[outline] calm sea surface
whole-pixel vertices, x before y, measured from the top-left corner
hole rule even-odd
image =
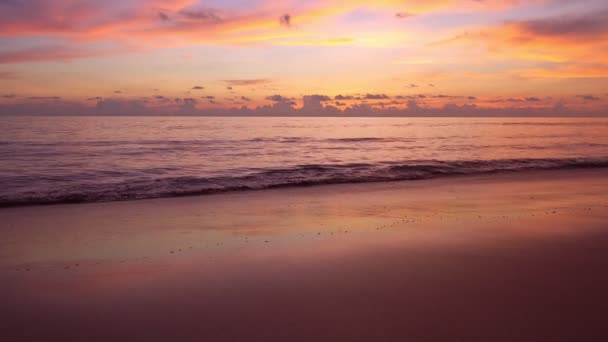
[[[262,189],[271,187],[355,182],[405,180],[454,175],[547,169],[608,166],[608,119],[535,119],[425,118],[185,118],[131,117],[0,117],[0,205],[102,201],[175,196],[247,189]]]

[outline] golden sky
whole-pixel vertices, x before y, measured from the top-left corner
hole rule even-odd
[[[482,109],[497,112],[503,110],[569,110],[581,113],[608,113],[608,3],[604,0],[571,1],[561,0],[415,0],[411,1],[267,0],[6,0],[0,2],[0,113],[51,112],[123,114],[227,112],[242,107],[275,115],[305,108],[308,114],[315,112],[333,113],[349,110],[353,113],[429,109],[463,111]]]

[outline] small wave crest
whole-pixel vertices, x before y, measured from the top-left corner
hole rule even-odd
[[[11,194],[0,194],[0,207],[48,204],[100,202],[212,194],[220,192],[267,189],[285,187],[309,186],[331,184],[414,180],[459,175],[476,175],[506,172],[541,170],[608,167],[608,159],[572,158],[574,159],[517,159],[446,161],[427,160],[397,162],[334,164],[307,164],[285,168],[263,169],[250,169],[245,173],[234,175],[227,171],[225,176],[207,177],[169,177],[132,180],[118,183],[97,183],[91,182],[60,189],[28,191]]]

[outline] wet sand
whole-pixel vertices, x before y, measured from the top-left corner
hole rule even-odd
[[[608,169],[591,170],[538,172],[476,177],[458,177],[424,181],[331,186],[246,192],[197,197],[123,202],[0,209],[0,341],[472,341],[608,341]]]

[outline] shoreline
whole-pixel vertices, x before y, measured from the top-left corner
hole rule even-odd
[[[608,175],[605,169],[546,171],[383,183],[349,184],[135,201],[9,208],[0,210],[0,319],[8,325],[0,335],[12,341],[35,341],[43,338],[67,341],[147,340],[152,341],[180,340],[349,341],[391,340],[440,341],[455,339],[477,341],[600,340],[606,338],[604,319],[608,306],[604,294],[608,279],[604,272],[608,262]]]
[[[604,165],[605,159],[589,160],[583,159],[576,162],[581,163],[592,163],[589,165],[579,165],[550,168],[536,168],[516,170],[496,170],[466,174],[461,173],[420,176],[420,178],[379,180],[369,180],[327,181],[303,181],[302,183],[282,184],[273,185],[261,188],[225,189],[219,189],[215,190],[211,189],[166,195],[162,194],[156,196],[137,198],[123,198],[104,200],[105,199],[96,200],[78,199],[68,200],[49,200],[41,199],[37,201],[26,203],[17,200],[7,203],[0,202],[0,210],[14,208],[65,205],[76,205],[100,203],[127,202],[149,200],[211,196],[235,193],[256,193],[271,190],[292,189],[313,188],[340,185],[346,186],[353,185],[357,185],[391,183],[400,183],[426,181],[445,179],[458,179],[463,178],[516,176],[520,174],[523,176],[537,173],[552,172],[575,172],[589,170],[608,170],[608,164]],[[75,196],[88,196],[84,194],[74,195]],[[33,201],[31,199],[23,201]],[[576,157],[571,160],[577,160]]]
[[[608,115],[603,111],[592,114],[583,114],[579,113],[558,115],[536,115],[529,113],[518,115],[485,115],[481,114],[477,115],[460,115],[456,114],[452,115],[384,115],[376,113],[373,115],[349,115],[351,116],[337,115],[333,116],[329,115],[292,115],[292,116],[278,115],[182,115],[178,113],[151,115],[153,114],[136,115],[138,114],[126,115],[94,114],[95,115],[77,114],[13,114],[3,113],[0,117],[8,117],[12,118],[19,117],[42,117],[47,118],[62,117],[97,118],[95,117],[118,118],[156,118],[161,117],[176,118],[282,118],[286,119],[291,118],[370,118],[422,118],[437,119],[446,118],[481,119],[485,118],[490,119],[524,119],[528,118],[537,119],[608,119]]]

